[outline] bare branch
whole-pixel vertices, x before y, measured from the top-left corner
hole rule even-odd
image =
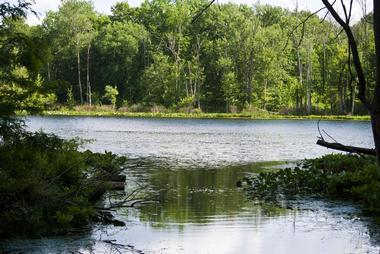
[[[372,108],[368,101],[366,97],[366,81],[361,63],[355,39],[349,24],[344,21],[333,7],[328,0],[322,0],[322,1],[331,14],[338,23],[344,30],[346,33],[348,39],[349,45],[352,51],[352,55],[354,63],[358,78],[359,90],[359,98],[366,108],[371,112]]]
[[[314,12],[309,15],[301,22],[294,27],[289,33],[287,40],[283,49],[285,50],[289,42],[290,35],[294,34],[294,33],[302,24],[303,28],[303,33],[304,34],[305,23],[312,17],[314,16],[323,10],[327,8],[325,7],[323,7],[318,10]],[[326,14],[322,21],[324,20],[329,12],[328,10]],[[298,42],[299,46],[302,42],[303,35],[299,43]],[[331,4],[334,5],[336,1],[337,0],[333,0],[335,1]],[[297,7],[296,9],[298,9],[298,5]],[[296,3],[298,4],[298,2]]]
[[[351,0],[350,5],[349,13],[348,18],[348,22],[351,20],[352,12],[353,0]]]
[[[338,38],[344,30],[345,29],[341,29],[336,35],[330,42],[335,41],[337,38],[338,40]]]
[[[347,9],[343,1],[344,0],[340,0],[341,2],[341,3],[344,13],[347,25],[349,23]]]
[[[321,11],[327,8],[325,7],[323,7],[318,10],[314,12],[309,15],[300,23],[292,30],[292,33],[296,30],[302,25],[306,22],[312,17],[319,13]]]
[[[320,140],[317,141],[317,144],[324,147],[336,150],[348,152],[350,153],[363,154],[376,156],[376,150],[372,149],[358,147],[350,146],[346,146],[342,144],[338,143],[330,143],[320,139]]]
[[[217,0],[213,0],[208,4],[195,16],[191,22],[192,25],[203,13],[204,12]]]
[[[326,19],[328,15],[328,14],[331,12],[327,11],[324,16],[320,22],[321,23],[323,23]]]

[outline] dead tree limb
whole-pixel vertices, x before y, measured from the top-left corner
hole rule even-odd
[[[352,153],[363,154],[375,156],[377,155],[375,149],[364,148],[351,146],[346,146],[342,144],[338,143],[330,143],[320,139],[317,142],[318,145],[331,149],[347,152]]]

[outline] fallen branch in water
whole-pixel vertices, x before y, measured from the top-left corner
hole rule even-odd
[[[321,145],[319,146],[328,147],[326,148],[337,150],[351,153],[362,154],[370,155],[375,156],[377,155],[375,149],[364,148],[351,146],[346,146],[342,144],[338,143],[330,143],[325,141],[321,139],[319,139],[316,144]]]
[[[121,254],[124,253],[128,252],[142,254],[145,253],[140,250],[134,249],[136,248],[132,245],[126,245],[114,242],[117,240],[103,240],[102,242],[109,245],[111,247],[110,251],[112,251],[109,253],[113,253],[113,251],[114,251]]]

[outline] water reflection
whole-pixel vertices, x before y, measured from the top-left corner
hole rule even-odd
[[[130,191],[143,183],[147,195],[160,203],[143,204],[137,209],[119,209],[115,215],[128,223],[126,228],[96,225],[89,234],[69,237],[38,240],[14,241],[7,244],[7,250],[13,253],[116,253],[211,253],[217,254],[232,253],[380,253],[379,227],[372,219],[361,214],[361,209],[349,203],[318,199],[300,200],[288,200],[278,204],[248,201],[245,193],[236,187],[236,181],[247,175],[264,170],[272,170],[278,163],[255,163],[259,161],[276,161],[295,160],[322,155],[330,151],[314,145],[317,134],[316,121],[265,121],[217,120],[140,119],[81,117],[54,118],[50,117],[30,117],[28,123],[31,130],[43,129],[65,137],[81,137],[95,141],[85,147],[97,151],[108,150],[137,159],[130,159],[126,173],[129,179],[127,187]],[[369,122],[326,122],[321,126],[341,142],[361,146],[372,146]],[[157,159],[140,159],[146,157]]]
[[[143,170],[143,175],[141,168],[130,169],[127,175],[141,182],[147,181],[150,191],[161,203],[154,205],[144,205],[135,211],[126,210],[119,212],[121,216],[133,223],[129,230],[119,232],[114,235],[119,242],[132,244],[147,253],[353,253],[378,253],[380,249],[377,234],[370,235],[369,227],[375,232],[377,227],[369,217],[359,217],[360,209],[347,202],[334,202],[319,199],[297,200],[285,200],[281,203],[254,202],[247,200],[244,193],[236,187],[236,181],[246,175],[259,172],[263,170],[269,170],[277,163],[262,163],[240,166],[231,166],[214,169],[175,169],[151,164]]]
[[[140,211],[140,219],[147,222],[154,227],[166,227],[174,225],[193,224],[217,223],[230,217],[236,217],[246,207],[248,203],[243,192],[236,187],[236,182],[249,173],[265,170],[265,167],[276,165],[276,163],[262,163],[242,166],[203,169],[185,169],[181,168],[174,170],[172,168],[165,168],[161,166],[148,169],[143,176],[140,169],[136,170],[129,170],[128,176],[135,179],[139,182],[147,181],[147,184],[150,188],[150,193],[155,199],[159,201],[159,205],[146,205],[141,207]],[[273,206],[272,210],[267,212],[273,212]]]
[[[246,175],[276,168],[279,163],[261,163],[215,168],[183,168],[170,165],[164,161],[140,160],[129,160],[129,167],[125,172],[130,180],[126,191],[135,189],[139,185],[147,185],[146,194],[160,203],[143,204],[137,209],[118,209],[116,217],[127,222],[127,227],[119,228],[111,226],[95,226],[91,234],[60,238],[11,242],[6,249],[12,253],[185,253],[345,253],[379,253],[379,244],[378,227],[370,217],[359,216],[361,209],[349,203],[318,199],[298,200],[287,200],[280,203],[254,202],[247,200],[244,192],[236,187],[236,181]]]

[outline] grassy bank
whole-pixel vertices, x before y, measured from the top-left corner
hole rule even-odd
[[[252,112],[232,113],[191,113],[169,112],[127,112],[108,110],[90,110],[92,111],[84,110],[56,110],[52,111],[45,111],[41,114],[48,116],[101,116],[108,117],[106,116],[145,118],[173,118],[206,119],[278,119],[312,119],[319,120],[317,119],[328,120],[360,120],[365,121],[371,118],[368,116],[362,116],[340,115],[306,115],[302,116],[296,115],[281,115],[281,114],[263,111]]]

